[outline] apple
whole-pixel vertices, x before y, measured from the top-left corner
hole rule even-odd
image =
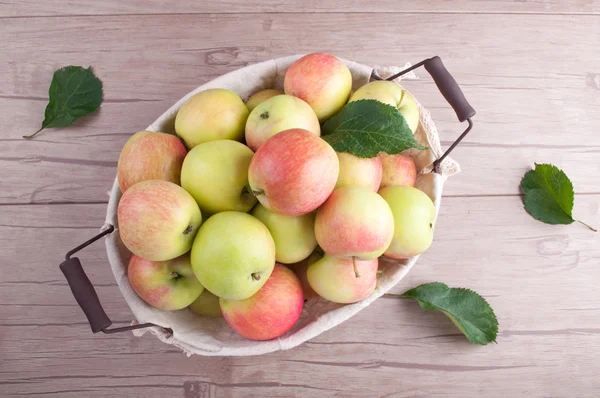
[[[152,261],[165,261],[180,256],[190,250],[196,234],[202,222],[201,212],[193,197],[181,187],[171,182],[160,180],[149,180],[140,182],[127,189],[121,198],[118,207],[118,229],[122,242],[133,254]]]
[[[363,187],[375,192],[378,191],[382,177],[382,163],[379,157],[369,158],[361,158],[349,153],[343,153],[337,152],[339,163],[339,173],[336,185],[336,188],[347,187]]]
[[[221,317],[222,315],[219,302],[219,298],[206,289],[202,293],[194,302],[189,305],[189,308],[194,312],[199,315],[211,317]]]
[[[378,155],[381,160],[383,173],[382,172],[381,184],[381,188],[388,186],[415,186],[417,175],[416,165],[411,156],[399,154],[390,155],[382,152]]]
[[[264,207],[278,214],[293,216],[306,214],[315,210],[324,202],[334,189],[337,180],[339,169],[339,163],[336,153],[329,144],[309,131],[301,129],[290,129],[272,136],[256,152],[249,167],[248,178],[251,189]]]
[[[275,244],[267,227],[254,217],[245,213],[229,211],[216,214],[210,217],[200,229],[193,244],[191,255],[192,267],[196,276],[202,285],[212,293],[219,297],[234,300],[244,300],[256,293],[265,283],[273,270],[275,263]]]
[[[276,261],[285,264],[289,264],[298,262],[308,257],[315,248],[317,244],[314,231],[315,212],[299,216],[290,216],[282,215],[269,211],[262,205],[258,203],[252,211],[252,215],[261,221],[269,230],[275,243],[276,251]]]
[[[240,141],[243,139],[246,120],[249,114],[248,109],[240,97],[234,92],[224,89],[208,89],[194,95],[183,104],[177,113],[175,120],[175,130],[178,136],[182,138],[189,149],[205,142],[222,139],[227,139]]]
[[[271,275],[262,288],[255,294],[246,300],[234,300],[221,298],[220,303],[224,318],[234,331],[244,337],[254,340],[270,340],[281,336],[293,327],[299,319],[303,308],[304,300],[301,283],[291,270],[280,264],[276,264]]]
[[[285,93],[302,99],[311,106],[321,122],[329,118],[341,110],[346,103],[350,95],[352,87],[352,76],[350,71],[344,63],[334,56],[326,53],[311,53],[295,61],[286,72],[284,80],[284,89]]]
[[[366,298],[372,293],[376,286],[377,281],[378,259],[362,260],[340,258],[325,254],[322,258],[310,264],[306,272],[308,281],[313,290],[320,296],[332,302],[345,304],[358,302]]]
[[[120,154],[117,167],[117,175],[120,188],[123,193],[135,183],[147,180],[164,180],[179,184],[181,166],[187,153],[186,148],[179,138],[173,135],[158,132],[140,131],[131,136],[125,144]]]
[[[252,112],[254,108],[263,102],[275,96],[284,94],[282,91],[274,89],[265,89],[260,91],[259,91],[254,94],[247,100],[246,105],[249,112]]]
[[[153,261],[144,259],[133,254],[129,262],[127,272],[130,284],[138,296],[153,307],[164,310],[178,310],[187,307],[199,297],[204,289],[193,273],[189,254],[165,261]]]
[[[193,196],[203,212],[213,214],[223,211],[236,211],[247,212],[254,206],[257,200],[250,190],[248,184],[248,169],[253,156],[253,151],[238,141],[226,140],[217,140],[204,143],[195,147],[189,152],[184,161],[181,172],[181,186]]]
[[[419,107],[416,101],[409,92],[403,89],[404,88],[392,81],[381,80],[371,82],[359,88],[350,98],[349,102],[365,99],[374,99],[397,108],[406,120],[409,127],[414,134],[419,124]]]
[[[299,262],[289,265],[289,267],[297,276],[301,283],[305,300],[312,298],[318,297],[318,294],[313,290],[308,281],[307,276],[307,269],[311,260],[312,262],[313,254],[307,258]],[[321,254],[318,258],[322,257]]]
[[[393,239],[389,247],[385,252],[385,256],[396,259],[406,259],[422,253],[428,249],[432,243],[436,216],[436,211],[435,206],[428,195],[416,188],[408,186],[389,186],[379,191],[379,193],[386,201],[392,210],[394,218],[395,230]]]
[[[366,188],[340,188],[336,189],[318,211],[315,222],[315,232],[317,241],[322,250],[329,255],[347,258],[355,257],[361,260],[374,259],[383,254],[390,244],[394,233],[394,221],[392,211],[384,199],[376,193]]]
[[[319,120],[310,106],[305,102],[299,98],[287,95],[281,95],[270,98],[258,105],[250,114],[246,122],[245,135],[247,144],[254,152],[270,137],[282,131],[294,128],[302,128],[320,136],[320,127]]]

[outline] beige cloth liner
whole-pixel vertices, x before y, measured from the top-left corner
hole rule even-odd
[[[117,232],[107,236],[106,243],[108,258],[117,283],[138,323],[149,322],[173,329],[173,335],[167,334],[161,327],[135,331],[135,335],[139,336],[149,331],[164,342],[178,347],[189,355],[195,354],[211,356],[234,356],[255,355],[292,348],[314,337],[346,320],[370,304],[398,283],[416,262],[418,256],[404,261],[394,261],[381,257],[380,268],[383,272],[378,278],[378,285],[371,296],[360,302],[348,305],[334,304],[321,299],[312,299],[305,304],[301,317],[293,329],[280,338],[269,341],[251,341],[237,335],[222,318],[201,317],[186,309],[168,312],[156,309],[148,305],[137,296],[128,282],[126,268],[131,254],[124,246],[119,238],[116,209],[121,195],[116,178],[111,193],[107,211],[106,222],[115,225]],[[148,127],[150,131],[174,132],[174,119],[178,109],[193,94],[211,88],[225,88],[233,91],[245,99],[258,90],[273,87],[282,89],[285,72],[291,63],[302,55],[296,55],[251,65],[227,74],[195,89],[180,100]],[[450,159],[444,160],[442,175],[425,172],[431,169],[431,163],[442,154],[438,135],[429,113],[419,105],[421,110],[420,125],[415,135],[419,141],[431,149],[423,152],[414,151],[413,155],[418,169],[423,171],[417,181],[417,186],[431,197],[439,212],[443,183],[447,177],[460,171],[458,164]],[[354,90],[368,82],[374,68],[353,62],[343,60],[352,72]],[[374,70],[384,78],[404,68],[379,68]],[[413,74],[403,78],[417,78]]]

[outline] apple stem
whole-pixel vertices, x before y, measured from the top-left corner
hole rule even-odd
[[[354,255],[352,258],[353,267],[356,279],[360,277],[360,274],[357,267],[356,262],[356,258]]]
[[[263,195],[264,193],[264,191],[262,190],[252,190],[253,195],[256,196]]]
[[[377,272],[377,275],[382,275],[383,273],[383,271],[381,270],[377,270],[376,274]]]
[[[575,221],[576,221],[581,224],[587,227],[593,231],[595,232],[599,232],[595,228],[589,225],[582,221],[576,219]]]
[[[261,279],[261,275],[257,273],[252,273],[251,275],[254,280],[259,281]]]
[[[175,279],[179,277],[180,276],[177,272],[173,271],[171,274],[171,277]]]

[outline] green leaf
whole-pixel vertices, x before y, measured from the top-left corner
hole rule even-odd
[[[404,293],[404,297],[417,300],[422,308],[429,311],[440,311],[447,315],[470,342],[475,344],[486,345],[490,342],[495,342],[498,331],[498,322],[493,310],[484,298],[472,290],[461,288],[450,288],[442,283],[434,282],[421,285]]]
[[[79,66],[68,66],[60,69],[55,72],[49,89],[49,102],[45,110],[45,118],[40,129],[32,135],[22,137],[28,139],[33,138],[45,128],[68,127],[78,118],[86,115],[98,109],[103,99],[102,82],[95,76],[90,67],[86,69]]]
[[[338,152],[348,152],[362,158],[371,158],[377,156],[381,151],[390,154],[397,154],[407,149],[414,148],[421,150],[428,149],[417,142],[404,117],[396,108],[376,100],[360,100],[349,103],[337,114],[324,123],[322,130],[322,138],[326,141]]]
[[[564,172],[555,166],[550,164],[535,164],[535,169],[527,172],[521,181],[521,186],[525,194],[524,203],[525,210],[534,218],[545,223],[552,224],[570,224],[577,221],[596,231],[594,228],[572,217],[572,213],[574,201],[574,190],[571,182]]]

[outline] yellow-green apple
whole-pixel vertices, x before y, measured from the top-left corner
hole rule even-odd
[[[415,186],[417,175],[416,166],[414,160],[409,155],[398,154],[390,155],[383,152],[379,154],[381,160],[383,173],[382,174],[380,189],[389,186]]]
[[[271,275],[265,284],[256,294],[245,300],[234,300],[221,298],[220,303],[224,318],[234,331],[244,337],[254,340],[270,340],[281,336],[293,327],[298,320],[302,311],[304,300],[301,284],[293,271],[282,265],[276,264]]]
[[[243,300],[253,295],[264,285],[272,271],[275,263],[275,244],[267,227],[254,217],[245,213],[228,211],[213,215],[201,227],[194,242],[191,253],[192,266],[195,274],[202,285],[211,292],[219,297],[234,300]]]
[[[259,91],[254,94],[247,100],[246,105],[249,112],[252,112],[254,108],[263,102],[277,95],[285,94],[282,91],[274,89],[265,89],[260,91]]]
[[[247,145],[255,152],[270,137],[282,131],[294,128],[302,128],[320,136],[320,125],[316,115],[310,106],[305,102],[299,98],[288,95],[281,95],[270,98],[258,105],[250,114],[246,122],[245,135]]]
[[[208,89],[194,95],[185,102],[177,113],[175,121],[175,128],[177,135],[181,137],[189,149],[205,142],[222,139],[227,139],[240,141],[243,139],[246,120],[249,114],[248,109],[240,97],[234,92],[224,89]]]
[[[250,187],[261,203],[268,209],[279,214],[294,216],[310,213],[320,206],[333,191],[338,177],[339,163],[336,153],[329,144],[309,131],[301,129],[290,129],[272,136],[256,152],[250,164],[248,175]]]
[[[173,259],[189,251],[202,221],[201,211],[193,197],[181,187],[171,182],[160,180],[149,180],[140,182],[127,189],[121,198],[118,207],[118,229],[122,242],[133,254],[152,261],[163,261]]]
[[[395,229],[394,236],[390,245],[386,251],[384,256],[396,259],[406,259],[422,253],[428,249],[432,243],[435,224],[436,212],[435,206],[429,197],[423,192],[416,188],[408,186],[390,186],[380,190],[379,193],[387,202],[391,208],[394,218]]]
[[[326,53],[311,53],[295,61],[286,72],[284,80],[284,90],[286,94],[295,96],[305,101],[312,107],[320,121],[324,121],[338,112],[347,103],[352,87],[352,79],[351,72],[344,63],[334,56]]]
[[[285,264],[290,264],[298,262],[308,257],[315,248],[317,244],[314,231],[315,212],[299,216],[291,216],[281,215],[268,210],[263,205],[257,204],[252,211],[252,215],[260,220],[269,230],[274,240],[276,249],[276,261]]]
[[[247,212],[253,207],[257,200],[250,190],[248,184],[248,169],[254,153],[246,146],[236,141],[228,140],[217,140],[204,143],[195,147],[189,152],[184,161],[181,172],[181,186],[193,196],[203,212],[212,214],[224,211],[236,211]]]
[[[311,260],[313,255],[308,258],[294,264],[289,265],[290,269],[292,269],[300,281],[301,283],[305,300],[316,297],[318,297],[318,295],[312,288],[308,282],[307,275],[307,269]]]
[[[190,261],[189,253],[174,259],[163,261],[153,261],[144,259],[134,254],[130,259],[127,271],[130,284],[136,293],[146,302],[156,308],[164,310],[178,310],[188,306],[202,294],[204,288],[194,275]]]
[[[349,102],[365,99],[374,99],[397,108],[406,120],[409,127],[413,133],[416,131],[419,121],[419,108],[417,103],[410,93],[393,81],[380,80],[371,82],[359,88],[350,98]]]
[[[122,192],[124,192],[135,183],[147,180],[164,180],[179,184],[181,167],[187,151],[180,139],[174,135],[157,132],[145,131],[140,131],[130,137],[121,151],[117,167],[118,182]]]
[[[340,258],[325,254],[322,258],[310,264],[306,272],[308,281],[313,290],[320,296],[330,301],[337,303],[354,303],[362,300],[369,296],[376,287],[378,263],[378,259],[362,260]]]
[[[354,257],[363,260],[376,258],[383,254],[390,244],[394,233],[394,221],[392,211],[384,199],[376,193],[366,188],[340,188],[336,189],[318,211],[315,222],[315,231],[317,242],[324,252],[333,256],[348,258]]]
[[[350,153],[337,152],[339,163],[339,173],[336,185],[336,188],[347,187],[363,187],[371,190],[377,192],[379,188],[382,177],[382,164],[379,157],[369,158],[361,158]]]
[[[222,315],[219,302],[219,298],[206,289],[202,293],[194,302],[189,305],[189,308],[194,312],[199,315],[211,317],[221,317]]]

